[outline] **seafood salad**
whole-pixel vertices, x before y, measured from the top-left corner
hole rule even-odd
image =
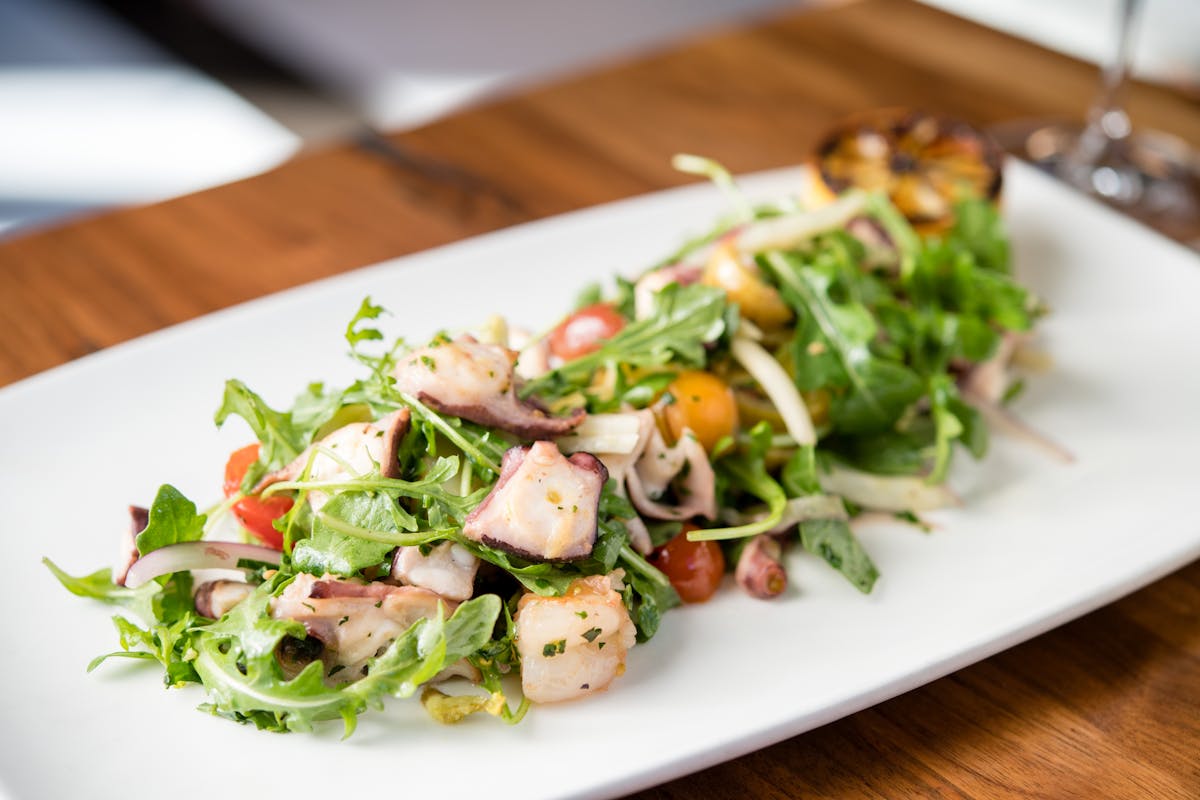
[[[546,331],[530,332],[499,316],[417,342],[390,338],[380,329],[385,307],[365,298],[344,332],[361,377],[345,388],[306,383],[289,409],[274,408],[240,379],[226,382],[215,423],[245,425],[255,440],[230,455],[223,478],[224,499],[205,510],[167,483],[146,506],[132,506],[120,564],[78,577],[45,560],[68,591],[118,606],[119,650],[95,659],[134,658],[161,664],[168,686],[202,685],[209,712],[271,731],[308,731],[321,720],[341,719],[349,736],[358,714],[391,697],[416,696],[435,720],[452,723],[479,712],[514,724],[535,704],[576,700],[618,685],[631,647],[651,641],[673,606],[708,601],[717,591],[743,591],[764,601],[788,603],[789,558],[821,559],[863,593],[871,592],[881,571],[854,535],[855,520],[885,513],[921,525],[920,513],[958,502],[944,482],[956,451],[983,456],[990,422],[1018,426],[1005,406],[1020,388],[1010,366],[1042,308],[1010,273],[1007,241],[993,196],[966,193],[937,226],[917,225],[882,193],[857,189],[751,205],[719,164],[682,155],[675,166],[713,179],[729,195],[729,214],[655,266],[582,292],[577,306]]]

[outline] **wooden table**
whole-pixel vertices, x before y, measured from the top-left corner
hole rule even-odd
[[[143,333],[283,288],[512,224],[682,183],[667,163],[678,150],[714,155],[738,173],[802,160],[825,128],[846,113],[890,104],[950,111],[981,124],[1028,116],[1080,117],[1094,87],[1094,68],[904,0],[864,0],[804,11],[515,96],[373,144],[368,140],[307,154],[264,176],[148,207],[121,211],[0,244],[0,386]],[[1118,603],[921,689],[802,736],[644,793],[643,797],[1200,797],[1200,563],[1193,564]],[[1154,126],[1200,143],[1200,106],[1166,89],[1136,85],[1128,98],[1135,124]]]

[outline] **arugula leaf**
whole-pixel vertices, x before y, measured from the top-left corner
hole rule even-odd
[[[949,466],[953,442],[963,434],[965,428],[949,407],[949,398],[954,390],[953,385],[948,376],[939,374],[930,380],[931,413],[935,426],[935,462],[927,481],[931,483],[940,483],[945,479]]]
[[[475,654],[491,641],[503,604],[496,594],[485,594],[468,601],[460,606],[450,620],[446,628],[446,645],[445,660],[448,665]]]
[[[649,317],[632,322],[604,343],[595,351],[567,363],[525,384],[521,391],[523,397],[535,394],[562,394],[587,384],[595,371],[605,364],[614,363],[636,367],[660,366],[675,361],[691,366],[702,367],[706,362],[705,345],[716,341],[727,329],[725,292],[720,289],[699,284],[684,286],[672,283],[656,294],[654,311]]]
[[[297,396],[290,412],[292,425],[298,431],[303,432],[305,441],[316,441],[335,430],[346,425],[358,422],[367,422],[373,419],[371,406],[363,402],[348,402],[346,391],[326,390],[323,383],[309,383],[304,392]]]
[[[986,424],[980,412],[962,399],[952,383],[952,390],[949,394],[946,401],[946,408],[956,416],[963,428],[962,433],[959,438],[960,443],[964,445],[974,458],[979,459],[986,454],[989,443],[989,432]]]
[[[798,447],[781,469],[780,481],[789,497],[800,497],[821,492],[817,470],[816,449],[813,445]]]
[[[616,286],[616,296],[613,302],[616,309],[626,320],[636,318],[635,283],[618,275],[615,280]]]
[[[955,223],[947,238],[947,244],[971,253],[979,265],[985,269],[1005,273],[1009,271],[1010,254],[1007,233],[997,205],[983,198],[962,200],[955,206]]]
[[[387,312],[383,307],[373,304],[367,296],[348,324],[345,333],[346,340],[350,347],[350,356],[370,370],[370,377],[357,382],[344,393],[344,402],[365,402],[380,416],[399,406],[394,387],[395,380],[392,373],[396,365],[397,355],[406,348],[403,338],[396,338],[389,347],[373,353],[366,351],[360,346],[367,342],[383,341],[383,331],[365,324],[375,320]]]
[[[170,623],[155,624],[145,629],[122,617],[114,617],[113,621],[118,631],[122,650],[99,656],[89,663],[86,671],[91,672],[110,658],[117,657],[156,660],[164,667],[164,683],[170,689],[200,680],[191,662],[193,655],[191,644],[196,617],[189,612]],[[146,648],[140,651],[137,647]]]
[[[386,494],[348,491],[336,495],[314,515],[312,534],[294,545],[292,559],[295,569],[320,576],[328,572],[348,577],[356,575],[364,569],[381,565],[386,561],[387,554],[397,546],[395,541],[377,541],[343,533],[348,525],[362,530],[396,534],[401,532],[394,512],[400,511],[395,501]],[[416,527],[413,519],[412,531]]]
[[[527,590],[542,596],[561,596],[567,589],[570,583],[583,575],[578,569],[569,565],[560,565],[547,562],[531,562],[456,534],[455,541],[481,560],[492,564],[506,571],[519,581]]]
[[[450,619],[421,619],[394,640],[380,656],[369,660],[365,677],[340,687],[328,687],[323,680],[324,667],[320,661],[312,662],[291,680],[285,677],[273,653],[284,636],[305,637],[304,626],[296,621],[273,619],[267,612],[267,603],[281,582],[271,581],[261,586],[221,621],[207,627],[196,638],[195,668],[209,693],[208,711],[277,732],[310,730],[316,721],[341,717],[347,737],[354,732],[356,715],[370,707],[379,707],[386,696],[407,697],[447,665],[482,648],[491,637],[501,606],[498,598],[486,595],[461,604]]]
[[[805,549],[823,559],[842,574],[863,593],[870,593],[879,575],[877,568],[855,537],[847,522],[843,520],[822,519],[801,522],[798,527],[801,542]]]
[[[646,408],[659,397],[676,376],[674,372],[652,373],[641,378],[628,386],[623,369],[618,374],[618,380],[617,389],[611,402],[608,406],[589,409],[594,412],[619,410],[626,405],[636,409]]]
[[[935,462],[927,480],[931,483],[939,483],[945,480],[951,458],[951,447],[956,440],[961,440],[976,459],[983,456],[987,446],[987,429],[978,412],[962,400],[952,379],[948,375],[942,374],[930,378],[931,415],[935,426]]]
[[[408,406],[416,419],[444,436],[464,453],[472,463],[488,470],[495,475],[499,475],[500,469],[498,458],[502,456],[503,450],[498,448],[495,438],[479,426],[454,418],[444,417],[422,403],[415,397],[406,393],[396,392],[401,401]],[[425,436],[432,446],[436,438],[429,431]]]
[[[247,423],[260,443],[259,469],[248,471],[242,487],[252,486],[263,473],[282,467],[294,459],[307,446],[307,437],[293,423],[290,413],[281,413],[269,407],[261,397],[252,391],[242,381],[231,379],[226,382],[223,400],[214,417],[216,423],[220,428],[231,415],[241,416]]]
[[[600,282],[592,282],[584,287],[576,296],[573,306],[575,311],[600,303],[603,299],[603,292]]]
[[[168,545],[199,540],[203,535],[206,515],[196,513],[196,505],[171,485],[165,483],[159,489],[149,511],[149,521],[147,527],[136,536],[136,543],[139,554],[143,556],[154,550]]]
[[[328,480],[296,480],[276,484],[270,490],[331,491],[337,493],[312,515],[311,535],[295,544],[292,555],[296,569],[318,575],[327,571],[350,577],[369,567],[380,565],[389,551],[400,545],[415,545],[446,538],[457,531],[468,513],[482,500],[487,488],[462,496],[450,494],[440,486],[459,472],[460,460],[455,457],[444,457],[425,468],[423,477],[416,481],[380,477],[378,469],[363,477]],[[406,497],[413,510],[408,510],[397,501]]]
[[[915,258],[922,248],[921,239],[907,220],[883,193],[872,193],[867,198],[866,211],[880,223],[899,251],[901,262],[900,269],[902,277],[908,275],[913,268]]]
[[[768,423],[760,422],[749,433],[750,443],[744,452],[722,458],[715,464],[715,469],[731,487],[751,495],[767,503],[769,513],[759,521],[733,527],[702,529],[688,533],[689,541],[707,541],[750,537],[767,531],[779,524],[787,504],[787,494],[775,479],[766,470],[765,455],[771,444],[772,430]]]
[[[920,416],[902,430],[891,431],[863,436],[833,436],[822,441],[822,450],[836,455],[838,459],[859,470],[884,475],[927,475],[934,464],[935,428],[931,419]]]
[[[627,543],[621,549],[619,562],[625,569],[625,585],[623,595],[623,602],[629,610],[636,627],[638,641],[645,642],[654,636],[661,622],[661,616],[668,610],[681,604],[678,594],[664,574],[646,560]]]
[[[375,327],[360,327],[361,323],[376,320],[387,311],[382,306],[373,304],[368,296],[361,301],[359,309],[347,324],[344,336],[352,348],[364,341],[375,341],[384,339],[383,333]]]
[[[190,663],[192,627],[196,621],[191,598],[192,578],[187,572],[169,577],[165,587],[154,580],[134,589],[114,584],[109,569],[102,569],[85,576],[75,577],[68,574],[47,558],[43,558],[43,563],[65,589],[77,596],[89,598],[120,607],[147,624],[145,629],[123,617],[114,617],[113,621],[119,633],[122,650],[97,657],[86,667],[89,673],[110,657],[158,660],[165,669],[165,682],[168,687],[199,680]],[[135,650],[140,646],[146,650]]]
[[[802,389],[814,389],[826,385],[847,386],[850,391],[836,401],[830,417],[838,430],[862,433],[887,429],[921,394],[923,386],[919,376],[904,364],[878,359],[868,347],[877,332],[876,323],[868,308],[857,302],[836,303],[829,293],[833,282],[830,276],[805,265],[794,257],[776,251],[761,257],[760,262],[779,286],[784,300],[796,311],[799,322],[794,347],[798,386]],[[815,358],[815,365],[808,362],[810,357]]]
[[[610,478],[605,483],[602,490],[598,506],[598,511],[602,518],[632,519],[637,513],[630,500],[620,494],[620,486],[615,479]]]
[[[43,558],[42,562],[51,572],[63,587],[76,596],[94,599],[108,604],[124,607],[141,619],[147,621],[155,619],[153,604],[156,597],[161,592],[161,587],[157,582],[151,581],[135,589],[117,585],[112,580],[111,570],[105,568],[84,576],[72,576],[64,571],[48,558]]]

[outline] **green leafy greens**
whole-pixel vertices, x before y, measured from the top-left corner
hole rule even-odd
[[[89,671],[116,657],[159,663],[168,686],[202,683],[210,713],[273,731],[306,731],[322,720],[340,719],[349,737],[359,714],[393,697],[409,697],[449,666],[468,661],[484,694],[454,696],[426,687],[421,700],[435,718],[448,723],[482,710],[511,723],[521,720],[530,701],[511,706],[504,694],[505,676],[521,670],[515,614],[525,592],[556,598],[585,576],[623,575],[621,597],[642,642],[652,638],[680,597],[667,575],[631,543],[631,530],[661,547],[687,527],[691,541],[718,541],[732,559],[751,536],[785,536],[832,567],[861,592],[871,592],[880,573],[848,524],[858,506],[823,492],[822,483],[851,466],[877,481],[903,477],[907,486],[944,482],[958,447],[980,458],[988,444],[983,418],[957,386],[963,373],[993,356],[1006,335],[1029,330],[1043,309],[1010,273],[1008,242],[996,208],[984,200],[961,202],[953,226],[941,236],[922,238],[884,197],[859,193],[848,199],[884,241],[856,235],[853,226],[816,226],[793,201],[754,207],[722,166],[688,155],[676,160],[682,170],[711,177],[731,199],[733,211],[662,264],[692,267],[713,243],[747,250],[741,278],[770,294],[791,324],[758,327],[707,270],[699,282],[676,281],[646,297],[643,285],[619,278],[610,304],[624,325],[587,352],[516,385],[520,397],[553,410],[584,407],[593,414],[652,409],[666,439],[681,435],[670,423],[670,387],[682,370],[706,370],[727,382],[744,418],[708,441],[718,519],[678,519],[642,520],[616,479],[599,493],[595,543],[589,556],[566,562],[531,560],[466,537],[464,522],[494,488],[514,435],[444,413],[397,388],[394,372],[409,345],[384,333],[385,307],[365,297],[342,332],[351,357],[363,373],[343,389],[309,382],[286,410],[278,410],[239,380],[228,380],[214,418],[218,427],[239,416],[257,441],[258,456],[231,497],[204,514],[173,485],[161,485],[135,542],[138,556],[205,537],[234,514],[286,497],[271,523],[284,534],[279,569],[253,571],[236,601],[219,607],[196,602],[191,572],[177,571],[133,589],[115,584],[107,569],[77,577],[44,560],[54,577],[71,593],[115,606],[119,650],[96,657]],[[419,620],[373,652],[361,674],[338,676],[312,627],[272,612],[287,586],[316,577],[349,593],[379,591],[399,546],[430,550],[450,543],[483,561],[473,599]],[[349,424],[373,421],[399,409],[409,409],[411,423],[396,452],[400,472],[350,468],[325,437]],[[692,490],[697,462],[690,459],[653,499],[668,506]],[[744,366],[736,356],[749,337],[770,370]],[[539,643],[546,658],[567,654],[566,639]],[[255,493],[264,475],[291,464],[287,477]],[[605,302],[599,287],[590,287],[579,297],[579,307]],[[777,217],[757,239],[739,240],[747,227]],[[338,473],[313,468],[316,453],[346,467]],[[628,439],[624,418],[597,439]],[[595,626],[581,635],[590,644],[603,633]]]

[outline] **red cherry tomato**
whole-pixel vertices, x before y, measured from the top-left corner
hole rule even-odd
[[[257,539],[264,545],[278,549],[283,548],[283,534],[274,528],[273,521],[281,517],[289,511],[293,505],[292,498],[280,495],[267,498],[255,496],[246,497],[238,501],[233,507],[234,514],[242,525]]]
[[[259,443],[254,443],[234,451],[230,456],[225,467],[223,490],[226,498],[231,497],[238,492],[241,484],[250,466],[258,460],[259,454]]]
[[[256,496],[243,497],[235,503],[232,510],[242,526],[263,544],[282,550],[283,542],[282,533],[274,528],[273,521],[281,517],[291,509],[294,501],[289,497],[280,495],[267,498]],[[256,443],[233,452],[225,466],[224,487],[226,498],[237,494],[248,469],[258,460],[260,446]]]
[[[651,555],[650,561],[665,574],[684,602],[689,603],[698,603],[706,601],[716,592],[725,571],[725,559],[720,546],[713,541],[694,542],[687,540],[687,532],[698,528],[693,525],[685,524],[682,531]]]
[[[597,350],[603,340],[609,339],[625,326],[625,320],[612,304],[598,303],[576,311],[566,319],[550,334],[549,341],[550,350],[556,356],[565,361],[569,361]]]

